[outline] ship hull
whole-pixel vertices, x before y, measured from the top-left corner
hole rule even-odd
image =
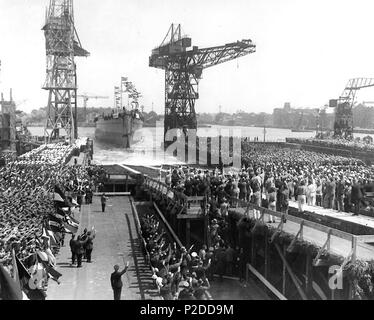
[[[143,121],[139,119],[130,117],[132,116],[126,116],[117,118],[105,119],[101,118],[96,122],[95,137],[96,140],[118,147],[125,148],[130,148],[133,144],[137,142],[134,138],[135,131],[141,129],[143,125]]]

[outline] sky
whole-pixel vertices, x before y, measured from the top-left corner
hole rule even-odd
[[[143,95],[140,102],[148,113],[152,109],[161,114],[164,108],[164,71],[148,67],[148,60],[152,49],[160,45],[172,23],[180,23],[184,32],[192,38],[192,44],[201,48],[225,44],[243,39],[251,39],[257,46],[255,53],[205,70],[199,86],[200,99],[196,103],[196,112],[218,112],[219,106],[226,112],[234,112],[240,109],[249,112],[272,112],[273,108],[282,107],[286,101],[294,107],[319,108],[340,95],[349,79],[357,77],[374,77],[374,33],[373,22],[374,2],[370,0],[315,0],[311,1],[297,0],[183,0],[74,0],[74,6],[76,27],[83,47],[92,54],[87,58],[76,58],[77,66],[79,94],[111,96],[109,100],[90,100],[88,106],[113,106],[113,87],[119,85],[121,76],[127,76]],[[47,105],[47,92],[41,88],[45,80],[46,63],[44,34],[41,30],[45,19],[45,9],[50,0],[0,0],[0,91],[8,97],[9,88],[13,88],[13,96],[20,109],[27,112]],[[357,101],[374,101],[374,88],[359,91]],[[84,101],[78,100],[81,107]]]

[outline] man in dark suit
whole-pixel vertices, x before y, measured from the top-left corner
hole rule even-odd
[[[87,240],[85,248],[87,261],[89,263],[91,263],[91,256],[93,248],[93,241],[95,238],[95,231],[93,228],[91,232],[90,230],[87,234]]]
[[[82,236],[78,236],[76,242],[76,251],[77,261],[78,265],[77,266],[78,268],[82,267],[82,258],[85,251],[84,247],[87,241],[87,239],[83,241],[81,237]]]
[[[121,278],[123,274],[125,274],[128,268],[129,264],[129,262],[126,262],[126,265],[123,271],[120,272],[119,270],[119,266],[117,265],[114,266],[114,270],[115,270],[111,275],[111,285],[113,290],[114,296],[114,300],[120,300],[121,298],[121,293],[123,284]]]
[[[105,212],[106,202],[107,202],[107,198],[104,192],[101,197],[102,212]]]
[[[76,256],[76,244],[75,235],[72,235],[72,237],[69,243],[72,255],[72,262],[73,266],[75,264]]]
[[[354,179],[354,180],[351,192],[351,201],[354,206],[354,216],[359,215],[360,209],[360,204],[362,200],[363,197],[362,186],[357,179]]]

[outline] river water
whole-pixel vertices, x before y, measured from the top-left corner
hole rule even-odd
[[[79,127],[79,137],[88,137],[94,139],[94,162],[98,164],[113,164],[118,163],[130,165],[150,165],[173,164],[177,163],[176,159],[167,155],[159,149],[163,138],[163,130],[153,128],[144,128],[135,133],[140,141],[132,146],[129,150],[114,147],[95,140],[95,128],[91,127]],[[264,128],[260,127],[243,127],[239,126],[231,127],[214,125],[209,128],[199,128],[196,133],[200,136],[210,136],[212,137],[220,135],[225,136],[236,136],[249,137],[251,141],[257,136],[260,142],[264,140]],[[284,142],[287,137],[309,138],[315,136],[315,132],[293,132],[288,129],[266,128],[265,141],[278,142]],[[45,130],[41,127],[30,127],[29,129],[32,135],[37,135],[42,136]],[[362,137],[366,134],[354,134],[358,137]]]

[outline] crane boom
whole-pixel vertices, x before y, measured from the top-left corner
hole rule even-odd
[[[170,129],[197,129],[197,124],[195,106],[195,101],[199,98],[198,89],[198,83],[202,76],[203,69],[208,68],[240,57],[256,52],[256,45],[249,39],[218,46],[199,49],[195,46],[188,50],[191,46],[191,38],[182,35],[181,26],[172,24],[168,32],[161,45],[153,50],[149,60],[149,66],[165,70],[165,123],[164,134]],[[165,140],[165,147],[168,145]]]
[[[341,138],[349,140],[353,140],[353,106],[355,101],[356,95],[358,90],[374,86],[374,78],[354,78],[349,80],[344,89],[339,99],[334,100],[330,100],[330,107],[335,107],[334,137]]]
[[[76,97],[83,98],[84,114],[84,118],[87,122],[87,104],[89,99],[109,99],[109,97],[107,96],[95,96],[83,95],[79,95]]]
[[[244,56],[251,53],[255,52],[256,47],[249,38],[248,40],[237,41],[237,42],[215,47],[200,49],[197,50],[197,52],[192,51],[191,57],[194,61],[193,60],[194,64],[202,66],[204,69],[210,67]]]

